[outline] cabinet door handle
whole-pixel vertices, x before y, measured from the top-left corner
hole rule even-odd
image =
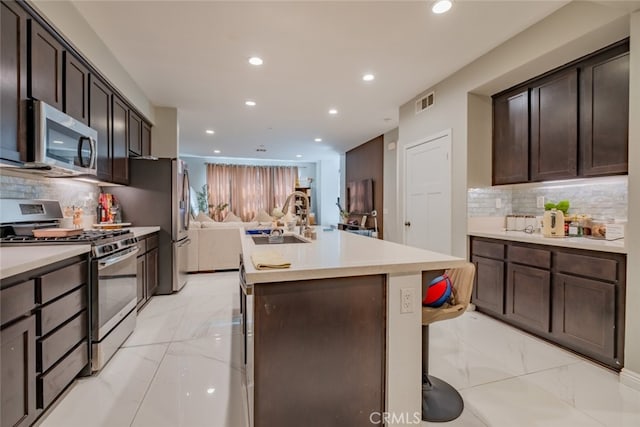
[[[405,221],[404,224],[406,227],[410,227],[411,225],[410,221]]]

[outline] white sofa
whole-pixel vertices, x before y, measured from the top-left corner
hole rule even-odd
[[[241,238],[240,229],[250,229],[259,227],[258,222],[232,222],[228,223],[216,222],[202,222],[192,221],[188,233],[191,243],[189,247],[188,272],[200,272],[235,269],[239,269],[239,255],[241,251]]]

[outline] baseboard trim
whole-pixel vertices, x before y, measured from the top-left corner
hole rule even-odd
[[[624,367],[620,373],[620,381],[621,383],[630,387],[636,390],[640,391],[640,374],[629,370]]]

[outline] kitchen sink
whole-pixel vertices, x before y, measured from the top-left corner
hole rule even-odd
[[[302,238],[296,235],[273,236],[263,235],[255,235],[251,236],[255,244],[259,245],[266,244],[283,244],[306,243],[310,243],[309,241]]]

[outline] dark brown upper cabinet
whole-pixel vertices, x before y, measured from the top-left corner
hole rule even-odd
[[[129,113],[129,128],[128,132],[129,138],[129,151],[133,154],[138,155],[142,155],[142,121],[140,117],[132,109]]]
[[[151,156],[151,126],[147,123],[143,121],[142,124],[142,133],[141,137],[142,149],[141,156]]]
[[[28,45],[29,53],[29,62],[28,71],[29,75],[27,88],[28,96],[45,102],[61,110],[63,109],[63,46],[56,38],[33,19],[28,20],[30,37]]]
[[[625,39],[519,85],[506,91],[493,96],[493,138],[492,181],[493,185],[608,175],[628,173],[629,73],[629,40]]]
[[[596,176],[628,173],[628,135],[629,113],[629,41],[597,56],[581,67],[580,102],[580,145],[582,176]]]
[[[19,162],[24,159],[26,152],[25,139],[26,121],[26,111],[21,101],[26,98],[26,91],[27,55],[26,51],[27,41],[27,16],[23,9],[13,2],[1,2],[0,7],[0,61],[2,72],[0,96],[0,159],[11,162]]]
[[[530,140],[531,180],[536,181],[573,178],[577,176],[578,122],[578,72],[576,68],[549,77],[531,89],[531,115]]]
[[[529,94],[528,89],[503,94],[493,100],[493,151],[492,155],[493,167],[493,185],[527,182],[528,178],[529,152]]]
[[[69,52],[65,50],[64,55],[64,112],[70,116],[83,123],[88,125],[89,117],[89,70],[83,63]]]
[[[97,160],[97,178],[104,181],[111,181],[113,178],[112,158],[113,154],[111,124],[112,120],[111,101],[112,93],[108,86],[93,75],[90,78],[90,83],[89,90],[90,94],[89,117],[89,126],[96,130],[98,134],[97,149],[98,153]]]
[[[129,148],[128,143],[129,131],[128,125],[129,109],[126,103],[120,98],[115,93],[112,97],[112,112],[113,116],[112,125],[112,141],[113,153],[112,157],[113,167],[113,175],[112,179],[114,183],[128,184],[128,166]]]

